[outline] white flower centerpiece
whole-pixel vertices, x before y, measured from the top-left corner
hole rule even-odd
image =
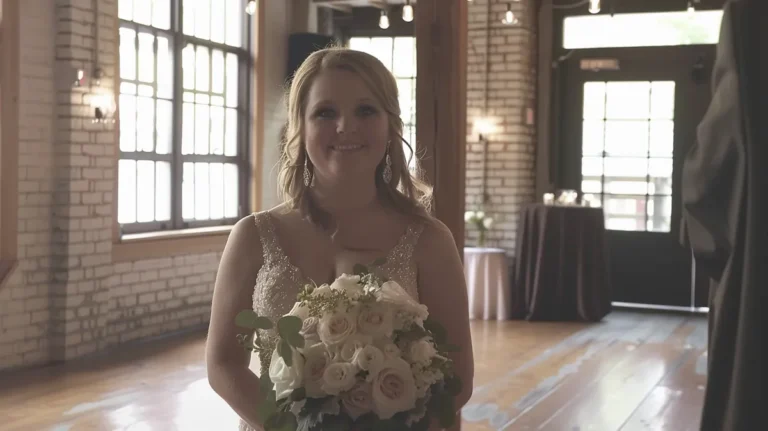
[[[478,247],[483,247],[486,239],[486,233],[493,225],[494,219],[481,210],[476,211],[469,211],[465,212],[465,222],[470,224],[476,228],[479,232]]]
[[[395,281],[379,279],[365,265],[356,265],[353,275],[344,274],[329,285],[305,286],[291,311],[274,323],[248,309],[238,314],[235,324],[253,331],[253,335],[242,335],[237,338],[246,349],[259,352],[268,351],[258,332],[277,328],[278,343],[272,354],[268,376],[260,377],[263,402],[259,407],[260,417],[267,431],[366,430],[427,430],[434,419],[443,429],[452,426],[456,416],[453,399],[461,390],[461,381],[455,374],[447,353],[458,348],[449,344],[443,327],[429,318],[427,307],[417,302]],[[386,261],[378,260],[371,265],[382,265]]]

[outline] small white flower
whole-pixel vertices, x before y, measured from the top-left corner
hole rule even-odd
[[[477,219],[483,219],[485,216],[485,212],[483,211],[477,211],[476,214]]]
[[[353,364],[342,362],[337,362],[327,366],[324,372],[323,377],[322,389],[326,394],[335,395],[339,395],[341,392],[349,390],[355,385],[356,381],[357,368]]]
[[[381,368],[385,361],[385,354],[378,348],[372,345],[368,345],[357,350],[353,356],[352,363],[362,370],[368,371],[371,373],[376,373]]]
[[[331,289],[329,285],[328,284],[324,284],[322,285],[317,287],[312,291],[311,296],[314,297],[318,297],[327,296],[331,294]]]
[[[405,312],[412,315],[417,324],[422,325],[424,320],[428,317],[428,311],[426,306],[417,302],[397,283],[393,281],[388,281],[383,283],[381,289],[376,293],[377,301],[390,305],[400,312]]]
[[[427,337],[421,339],[411,343],[408,349],[408,356],[411,362],[426,366],[430,364],[432,360],[438,353],[432,341]]]
[[[475,212],[473,211],[469,211],[465,212],[465,217],[464,215],[465,222],[468,222],[472,220],[475,216]]]
[[[291,349],[292,353],[292,366],[287,366],[284,360],[279,354],[277,348],[272,353],[269,371],[269,378],[274,384],[274,389],[276,393],[276,399],[279,400],[290,396],[293,390],[302,386],[305,365],[303,356],[294,349]]]
[[[360,276],[354,275],[343,274],[331,284],[330,289],[344,292],[348,298],[355,299],[364,293],[363,288],[360,284]]]
[[[493,225],[493,219],[489,217],[488,217],[483,220],[483,225],[486,229],[490,229]]]

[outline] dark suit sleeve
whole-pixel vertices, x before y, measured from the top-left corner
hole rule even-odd
[[[714,279],[719,279],[735,243],[740,203],[742,199],[745,168],[744,131],[738,67],[735,52],[733,30],[730,19],[733,4],[728,4],[725,8],[714,67],[712,85],[713,95],[711,103],[697,130],[697,141],[687,156],[682,171],[682,189],[683,211],[689,241],[698,265]]]

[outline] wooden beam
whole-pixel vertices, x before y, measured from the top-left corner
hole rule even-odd
[[[467,19],[467,1],[421,0],[415,4],[415,30],[417,42],[417,79],[416,102],[417,146],[424,155],[423,165],[426,178],[434,187],[434,213],[452,232],[459,250],[463,250],[464,238],[466,127]]]

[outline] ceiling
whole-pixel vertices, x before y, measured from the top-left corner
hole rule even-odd
[[[405,4],[406,0],[312,0],[312,3],[318,6],[325,7],[350,12],[353,7],[375,7],[383,9],[389,6],[400,5]],[[412,0],[411,3],[415,3],[415,0]]]

